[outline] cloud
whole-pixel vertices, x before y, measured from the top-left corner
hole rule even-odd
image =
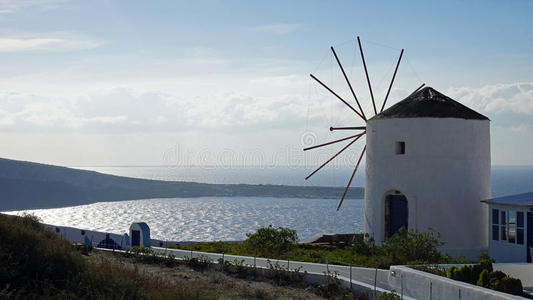
[[[33,51],[49,51],[56,52],[71,51],[95,48],[101,45],[97,41],[74,39],[64,38],[27,38],[23,39],[17,38],[0,38],[0,52],[10,52]]]
[[[318,118],[329,105],[325,101],[310,103],[303,97],[295,95],[275,96],[253,96],[241,93],[223,93],[205,94],[200,97],[185,97],[178,93],[154,91],[144,91],[128,88],[112,88],[64,98],[36,95],[18,92],[0,94],[0,102],[2,106],[0,113],[0,128],[9,131],[26,131],[75,130],[80,131],[125,133],[138,132],[186,132],[197,131],[246,133],[260,129],[268,131],[283,128],[293,128],[304,125],[308,119]]]
[[[69,2],[69,0],[0,0],[0,14],[4,14],[13,13],[22,9],[26,9],[36,7],[42,10],[48,10],[56,8],[60,5],[64,3]]]
[[[254,27],[251,29],[254,31],[262,32],[281,35],[288,34],[297,30],[301,28],[300,24],[279,23],[277,24],[273,24]]]
[[[468,106],[488,115],[501,114],[533,115],[533,82],[527,82],[523,83],[515,83],[488,85],[478,88],[470,88],[466,87],[458,88],[452,88],[448,89],[447,94],[453,98]]]

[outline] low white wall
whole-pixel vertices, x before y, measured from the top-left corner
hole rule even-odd
[[[512,277],[519,278],[522,282],[523,287],[533,287],[533,264],[529,263],[494,263],[493,266],[494,270],[498,270],[503,272],[507,274]]]
[[[403,294],[418,299],[461,299],[484,300],[519,299],[525,299],[525,298],[504,293],[481,287],[443,277],[425,272],[420,271],[404,266],[391,266],[389,276],[389,283],[391,287],[397,291],[403,290]]]
[[[64,239],[72,243],[84,243],[84,238],[81,233],[81,229],[71,227],[50,225],[48,224],[42,224],[47,228],[55,232],[59,236]],[[124,249],[130,247],[126,247],[123,235],[110,233],[98,232],[99,231],[84,230],[86,236],[91,242],[92,246],[97,247],[98,243],[106,238],[106,234],[109,234],[110,238],[112,239],[119,245]],[[59,232],[55,231],[58,227]]]

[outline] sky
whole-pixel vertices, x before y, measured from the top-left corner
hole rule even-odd
[[[356,40],[360,35],[377,103],[382,102],[401,49],[405,51],[387,107],[401,100],[424,83],[491,118],[491,152],[493,165],[533,165],[533,43],[533,1],[186,1],[136,1],[0,0],[0,157],[69,166],[172,165],[317,165],[340,149],[339,145],[304,154],[302,147],[343,137],[346,133],[329,131],[329,126],[363,126],[361,120],[309,77],[311,72],[342,96],[353,101],[329,47],[334,46],[368,115],[371,111],[371,103]],[[364,139],[334,161],[334,165],[353,165],[364,145]]]

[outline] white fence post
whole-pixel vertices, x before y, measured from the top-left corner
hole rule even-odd
[[[374,284],[374,299],[378,299],[376,298],[377,296],[377,274],[378,270],[379,269],[375,268]]]

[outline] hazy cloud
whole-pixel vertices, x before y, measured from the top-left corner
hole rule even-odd
[[[18,38],[0,38],[0,52],[9,52],[32,51],[71,51],[95,48],[101,44],[97,42],[89,40],[58,38],[26,38],[22,39]]]
[[[0,14],[13,13],[19,10],[23,9],[27,9],[33,7],[37,7],[44,10],[47,10],[56,8],[63,3],[69,2],[69,0],[0,0]]]

